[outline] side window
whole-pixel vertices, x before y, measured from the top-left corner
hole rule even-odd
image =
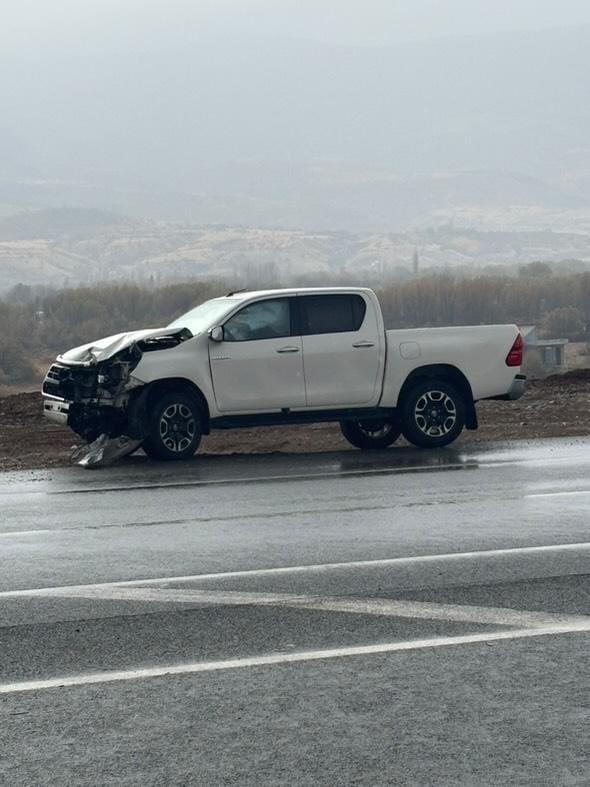
[[[276,299],[256,302],[245,307],[227,321],[224,326],[224,341],[248,341],[284,337],[291,336],[290,304],[288,299]]]
[[[366,312],[366,302],[360,295],[352,294],[335,294],[333,295],[318,295],[302,296],[298,299],[301,311],[302,333],[305,335],[350,332],[355,332],[359,330],[364,320]]]

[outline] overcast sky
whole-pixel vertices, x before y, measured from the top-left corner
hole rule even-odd
[[[590,0],[0,0],[1,17],[0,34],[0,49],[4,51],[94,47],[167,45],[192,39],[201,34],[233,34],[252,33],[300,37],[345,44],[385,44],[457,34],[464,35],[498,31],[590,24]]]

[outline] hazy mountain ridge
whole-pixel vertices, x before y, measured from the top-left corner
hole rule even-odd
[[[418,251],[420,268],[459,269],[481,268],[486,265],[518,265],[535,260],[590,259],[588,234],[545,231],[515,232],[485,232],[448,226],[405,233],[308,232],[300,230],[187,225],[145,221],[133,223],[117,215],[71,210],[59,212],[63,231],[39,238],[40,229],[55,212],[43,211],[0,223],[0,268],[4,292],[19,283],[57,288],[98,281],[153,280],[162,281],[197,277],[226,279],[240,285],[256,286],[267,281],[290,283],[295,278],[308,277],[318,282],[335,276],[343,280],[370,283],[387,281],[390,277],[403,278],[412,274],[414,252]],[[31,230],[31,238],[14,237],[15,226],[20,232],[27,223]],[[91,217],[97,222],[93,230],[87,225]],[[9,228],[13,235],[2,233],[2,226]]]

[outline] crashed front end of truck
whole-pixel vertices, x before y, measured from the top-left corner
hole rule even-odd
[[[140,331],[113,336],[96,343],[75,348],[59,356],[49,369],[42,385],[44,415],[53,422],[70,427],[85,442],[72,456],[73,461],[86,466],[101,464],[132,452],[140,445],[145,436],[145,383],[132,375],[145,353],[164,350],[177,346],[194,335],[187,328]]]

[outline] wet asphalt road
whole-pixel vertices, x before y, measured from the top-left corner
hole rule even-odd
[[[115,467],[90,472],[77,469],[0,475],[0,783],[5,785],[372,784],[590,784],[590,695],[589,638],[590,626],[590,440],[546,441],[431,453],[402,448],[378,453],[347,452],[306,456],[212,457],[177,466],[151,464],[135,456]]]

